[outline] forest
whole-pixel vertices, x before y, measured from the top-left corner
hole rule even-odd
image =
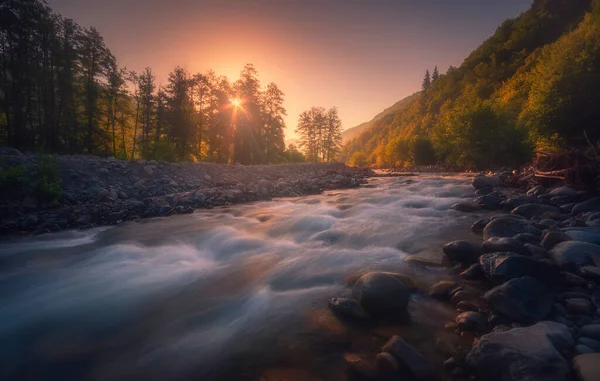
[[[89,154],[127,159],[151,159],[167,161],[205,161],[248,164],[305,161],[304,156],[293,144],[286,148],[284,135],[285,123],[284,92],[273,82],[262,88],[255,66],[248,64],[242,69],[239,79],[233,82],[210,71],[203,73],[191,73],[178,66],[170,73],[166,86],[158,86],[155,75],[149,66],[138,73],[120,66],[97,29],[81,27],[74,21],[56,14],[41,0],[5,0],[0,5],[0,146],[7,146],[29,152],[60,154]],[[299,124],[301,142],[312,141],[317,137],[326,154],[313,156],[312,146],[301,144],[310,161],[334,161],[340,145],[341,122],[336,110],[331,110],[327,115],[328,124]]]
[[[441,164],[459,167],[484,169],[505,166],[515,167],[531,161],[534,151],[559,152],[576,149],[597,151],[600,132],[598,125],[600,108],[600,0],[535,0],[530,9],[514,19],[505,21],[492,36],[468,56],[459,68],[451,67],[442,75],[435,67],[432,73],[426,71],[420,96],[413,100],[410,105],[377,121],[375,125],[344,146],[340,158],[353,165],[370,165],[380,167]]]

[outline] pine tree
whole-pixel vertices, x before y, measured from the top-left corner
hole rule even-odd
[[[431,83],[435,83],[439,78],[439,72],[437,67],[436,65],[432,74],[431,81]]]
[[[429,70],[426,70],[422,85],[422,90],[425,91],[431,86],[431,79]]]

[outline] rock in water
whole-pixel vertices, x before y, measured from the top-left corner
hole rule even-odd
[[[521,215],[528,218],[533,218],[538,217],[544,214],[549,213],[560,215],[560,208],[550,205],[529,203],[530,204],[526,204],[516,207],[518,208],[513,209],[511,213]]]
[[[589,243],[577,241],[567,241],[558,243],[549,251],[550,257],[559,267],[568,269],[571,268],[576,268],[589,265],[600,265],[600,246]]]
[[[500,180],[497,176],[493,176],[478,175],[474,177],[472,182],[472,186],[477,189],[488,188],[492,188],[496,187],[500,185]]]
[[[590,199],[580,203],[576,204],[571,211],[572,214],[577,214],[589,212],[594,211],[600,211],[600,197],[595,197],[597,198]]]
[[[526,328],[515,328],[507,331],[490,333],[481,337],[479,341],[474,345],[467,357],[468,364],[472,366],[481,380],[492,381],[566,381],[569,370],[569,365],[561,353],[572,348],[575,344],[571,331],[564,325],[555,322],[545,321]]]
[[[527,249],[525,248],[524,243],[514,238],[500,237],[492,237],[483,242],[483,248],[484,252],[488,253],[501,252],[509,252],[528,255],[529,253]]]
[[[577,376],[580,381],[600,381],[600,353],[591,353],[589,354],[583,354],[576,356],[573,360],[573,367]]]
[[[552,283],[557,281],[559,276],[559,272],[557,268],[551,264],[528,256],[519,255],[514,253],[490,253],[482,255],[479,259],[479,263],[483,271],[488,279],[498,284],[512,279],[524,277],[532,277],[547,283]]]
[[[337,314],[342,316],[360,319],[363,320],[369,319],[370,315],[363,309],[359,302],[353,299],[347,298],[333,298],[329,300],[329,306],[332,311]]]
[[[488,291],[484,297],[492,304],[493,308],[515,321],[528,323],[537,321],[548,315],[551,311],[554,303],[553,298],[542,283],[535,279],[530,277],[519,278],[513,279]]]
[[[409,288],[397,277],[390,273],[380,272],[370,272],[361,276],[352,287],[352,293],[354,297],[366,311],[374,315],[383,316],[389,316],[405,312],[408,305],[409,297]]]
[[[424,379],[432,376],[432,370],[427,360],[417,351],[398,336],[391,337],[388,341],[382,348],[382,352],[386,352],[392,355],[418,379]]]
[[[462,313],[457,316],[455,320],[458,325],[459,329],[467,331],[484,331],[487,325],[487,321],[486,316],[478,312],[472,311],[468,311]]]
[[[477,262],[482,252],[481,248],[469,242],[459,240],[448,243],[443,246],[442,250],[447,257],[453,261],[458,262],[462,264],[472,264]]]
[[[502,217],[491,220],[485,227],[483,231],[484,240],[494,237],[513,237],[521,233],[530,233],[541,237],[541,231],[524,221],[508,217]]]

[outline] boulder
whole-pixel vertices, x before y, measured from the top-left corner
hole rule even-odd
[[[567,241],[556,244],[549,252],[550,257],[554,263],[563,268],[576,268],[589,265],[600,266],[600,246],[589,243],[577,241]]]
[[[597,245],[600,245],[600,233],[597,233],[589,231],[572,230],[564,233],[573,240],[578,241],[590,243]]]
[[[460,202],[452,205],[451,208],[458,211],[463,212],[471,212],[476,211],[481,209],[481,205],[479,203],[470,201],[466,201],[464,202]]]
[[[485,330],[487,326],[487,320],[486,316],[481,313],[473,311],[467,311],[457,315],[455,320],[458,325],[458,328],[464,331],[476,331],[480,332]]]
[[[572,208],[571,213],[573,214],[577,214],[590,212],[595,211],[600,211],[600,197],[596,197],[582,202],[577,204]]]
[[[490,217],[486,217],[478,220],[471,226],[471,231],[474,233],[479,234],[483,233],[485,226],[494,218]]]
[[[591,325],[586,325],[580,328],[579,334],[581,337],[585,337],[596,340],[600,340],[600,324],[589,324]]]
[[[445,244],[442,248],[443,253],[451,260],[463,264],[472,264],[477,262],[482,252],[481,248],[478,246],[466,241],[458,240]]]
[[[577,191],[571,188],[566,186],[562,186],[551,190],[549,193],[550,196],[563,196],[574,197],[578,195]]]
[[[442,299],[448,299],[452,293],[452,291],[456,290],[458,286],[458,283],[451,281],[442,281],[437,283],[429,288],[428,293],[430,296]]]
[[[486,334],[477,341],[466,358],[467,362],[475,371],[479,379],[489,381],[566,381],[569,371],[569,365],[561,353],[567,351],[574,346],[574,339],[571,332],[566,326],[559,323],[545,321],[526,328],[516,328],[505,331]]]
[[[509,252],[527,255],[529,254],[529,251],[526,249],[524,243],[514,238],[502,237],[492,237],[483,242],[482,246],[485,253],[504,252]]]
[[[541,231],[524,221],[513,218],[505,217],[498,218],[495,218],[486,225],[483,231],[483,236],[485,240],[494,237],[514,237],[521,233],[530,233],[536,235],[541,235]]]
[[[538,321],[546,316],[551,312],[554,303],[553,298],[548,292],[547,288],[542,283],[535,279],[530,277],[519,278],[513,279],[488,291],[484,296],[491,304],[495,310],[516,321],[527,323]]]
[[[525,204],[536,203],[540,202],[536,197],[522,196],[518,196],[520,197],[515,197],[507,199],[501,203],[504,210],[512,210],[520,206]]]
[[[592,348],[586,347],[588,346],[578,344],[578,345],[575,346],[575,354],[578,355],[584,354],[597,353]]]
[[[432,368],[424,356],[417,351],[398,336],[394,335],[386,343],[382,348],[382,352],[388,353],[395,357],[402,365],[404,367],[410,371],[410,373],[418,379],[423,379],[431,377],[433,374]]]
[[[600,381],[600,353],[590,353],[588,354],[581,354],[574,357],[573,362],[573,368],[577,376],[580,381]]]
[[[515,278],[528,277],[532,277],[549,284],[557,281],[559,276],[559,270],[550,263],[527,256],[511,253],[490,253],[482,255],[479,259],[479,263],[487,278],[493,282],[499,284]]]
[[[409,301],[409,288],[397,277],[390,273],[380,272],[370,272],[361,276],[352,287],[352,293],[354,297],[366,311],[374,315],[383,316],[388,316],[398,314],[405,312]]]
[[[577,342],[577,344],[584,345],[592,349],[597,352],[600,352],[600,341],[584,337],[580,337]]]
[[[513,209],[510,213],[517,214],[523,216],[527,218],[535,218],[543,215],[549,213],[560,215],[560,209],[555,206],[543,204],[530,203],[528,204],[524,204]]]
[[[0,147],[0,156],[23,156],[23,153],[22,153],[18,150],[14,148],[6,147]]]
[[[494,210],[499,209],[501,209],[501,203],[505,200],[501,197],[496,195],[490,194],[489,195],[485,195],[477,198],[476,201],[482,206],[488,209]]]
[[[526,193],[527,196],[537,196],[546,192],[545,188],[544,187],[540,185],[536,185],[536,186],[528,190]]]
[[[473,264],[463,271],[460,273],[461,278],[468,280],[478,280],[483,279],[485,275],[479,263],[474,263],[476,264]]]
[[[540,244],[543,249],[549,250],[557,244],[561,242],[569,241],[573,239],[565,233],[557,231],[550,231],[545,234]]]
[[[575,314],[582,314],[586,315],[592,313],[594,309],[592,304],[589,300],[582,298],[573,298],[565,300],[566,306],[568,310]]]
[[[499,186],[501,182],[499,178],[495,176],[478,175],[474,177],[472,182],[472,186],[477,189],[488,188],[493,188]]]
[[[586,278],[591,279],[596,281],[600,281],[600,267],[592,266],[584,266],[579,269],[582,276]]]
[[[370,318],[370,316],[362,307],[359,302],[353,299],[347,298],[333,298],[329,300],[329,307],[335,314],[343,316],[362,320],[366,320]]]

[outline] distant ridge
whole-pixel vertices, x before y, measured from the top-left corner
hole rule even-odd
[[[420,92],[415,93],[402,99],[391,106],[385,109],[374,117],[369,121],[347,129],[342,132],[342,137],[343,143],[345,143],[360,135],[365,130],[372,127],[376,122],[384,117],[397,111],[401,110],[411,103],[415,99],[417,98]]]

